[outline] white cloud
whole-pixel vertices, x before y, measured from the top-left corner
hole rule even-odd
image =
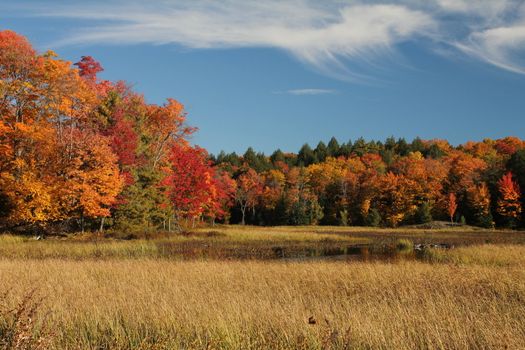
[[[136,0],[94,0],[80,4],[60,2],[53,6],[44,7],[33,1],[22,9],[25,14],[82,20],[79,29],[70,31],[57,43],[61,45],[110,44],[174,44],[193,49],[218,49],[264,47],[279,49],[289,53],[300,61],[323,73],[342,79],[367,81],[375,68],[396,55],[392,55],[400,44],[422,38],[427,45],[439,52],[443,44],[503,69],[525,74],[523,55],[525,48],[525,0],[355,0],[351,1],[331,0],[321,1],[309,0],[267,1],[245,0],[194,0],[190,1],[164,0],[144,2]]]
[[[94,24],[69,33],[57,44],[64,45],[104,43],[119,44],[149,43],[154,44],[175,44],[194,49],[225,48],[268,47],[284,50],[303,62],[327,74],[344,74],[345,78],[358,79],[364,76],[359,72],[350,70],[344,61],[364,63],[393,49],[395,45],[432,31],[435,26],[433,19],[426,13],[400,5],[388,4],[345,3],[334,1],[318,4],[312,0],[270,1],[250,1],[238,0],[214,1],[210,0],[180,1],[167,0],[143,5],[137,2],[112,2],[81,5],[56,6],[52,9],[35,10],[34,15],[81,19],[99,21]]]
[[[508,27],[500,27],[488,29],[484,31],[472,33],[469,38],[469,41],[465,43],[458,43],[457,47],[467,53],[479,58],[500,68],[508,70],[516,73],[525,74],[524,59],[519,57],[525,53],[525,23]]]
[[[337,91],[328,89],[322,89],[306,88],[304,89],[294,89],[285,91],[285,93],[293,95],[301,96],[306,95],[320,95],[333,94],[337,93]]]
[[[487,18],[494,18],[500,15],[511,6],[514,1],[510,0],[435,0],[438,6],[444,11],[475,15]]]
[[[465,38],[459,38],[452,44],[463,52],[471,56],[500,68],[516,73],[525,74],[525,4],[523,0],[495,0],[484,5],[485,1],[480,1],[479,7],[485,8],[484,14],[491,20],[487,22],[479,24],[474,23],[470,26],[471,30]]]

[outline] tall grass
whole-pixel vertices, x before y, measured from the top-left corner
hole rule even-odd
[[[154,241],[139,240],[131,241],[120,241],[106,240],[85,242],[74,240],[57,240],[53,239],[38,241],[28,238],[24,238],[2,235],[0,238],[0,258],[23,259],[35,259],[58,258],[79,259],[91,258],[95,259],[106,258],[126,258],[155,256],[157,253],[157,246]]]
[[[212,349],[319,349],[323,348],[344,349],[414,349],[418,348],[445,349],[521,348],[525,342],[525,272],[520,260],[517,265],[485,265],[429,264],[413,261],[393,264],[379,263],[307,262],[174,261],[143,259],[114,259],[99,261],[0,259],[0,279],[3,288],[11,288],[9,303],[17,304],[16,296],[33,287],[37,287],[40,296],[45,296],[41,314],[49,313],[48,323],[56,333],[51,347],[58,349],[171,349],[175,348]]]
[[[210,228],[202,228],[182,234],[168,233],[139,235],[133,240],[119,239],[115,237],[106,238],[95,235],[73,235],[63,238],[52,237],[37,241],[30,237],[22,237],[10,235],[0,235],[0,258],[25,259],[46,259],[51,258],[80,260],[84,259],[143,258],[178,258],[189,259],[200,258],[235,259],[264,259],[280,257],[294,257],[324,255],[335,253],[342,253],[358,245],[372,245],[378,248],[388,246],[396,247],[400,241],[404,244],[423,243],[446,243],[450,245],[465,245],[485,243],[511,244],[516,243],[525,244],[525,232],[478,231],[458,229],[436,230],[429,231],[417,229],[376,229],[356,227],[265,227],[219,226]]]
[[[38,314],[40,305],[40,301],[35,298],[35,289],[27,291],[23,295],[18,295],[16,299],[21,299],[13,304],[12,298],[8,298],[9,294],[9,290],[4,291],[0,296],[0,349],[4,350],[44,350],[52,346],[53,333],[45,327],[45,318]]]
[[[447,250],[439,249],[430,249],[423,252],[425,261],[436,263],[449,263],[461,265],[478,265],[500,267],[525,267],[525,247],[517,245],[487,245],[478,245]]]
[[[63,239],[52,238],[38,241],[30,238],[8,235],[0,235],[0,258],[23,259],[46,259],[50,258],[79,260],[86,259],[142,258],[204,258],[208,257],[221,258],[267,258],[278,257],[273,250],[274,247],[288,247],[297,251],[320,248],[325,247],[343,247],[347,245],[369,243],[369,239],[361,237],[345,236],[333,234],[319,234],[315,232],[293,232],[265,230],[243,232],[239,229],[230,229],[218,231],[209,229],[185,234],[167,234],[149,239],[140,239],[126,240],[73,236]]]

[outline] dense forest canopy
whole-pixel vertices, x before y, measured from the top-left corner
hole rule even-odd
[[[389,137],[384,142],[361,139],[340,144],[334,137],[327,144],[321,142],[314,148],[305,143],[297,153],[285,153],[278,149],[268,157],[249,148],[243,155],[221,153],[211,157],[216,167],[231,174],[240,186],[250,178],[251,186],[244,191],[242,185],[237,188],[237,197],[243,192],[247,200],[237,198],[236,203],[231,212],[233,222],[244,221],[254,224],[274,225],[287,224],[305,224],[395,226],[402,224],[425,223],[434,219],[462,222],[484,227],[502,226],[515,227],[523,223],[522,212],[523,198],[519,188],[525,188],[525,142],[515,136],[496,140],[486,139],[480,142],[470,142],[454,147],[445,140],[422,140],[417,138],[409,142],[402,138]],[[246,202],[251,211],[242,210]]]
[[[107,225],[123,230],[132,229],[148,230],[171,226],[184,217],[221,217],[229,201],[229,194],[225,192],[221,184],[223,177],[210,165],[205,150],[188,145],[187,137],[196,129],[186,126],[184,106],[171,98],[163,105],[148,104],[143,97],[123,82],[112,82],[98,79],[97,74],[103,70],[100,64],[88,55],[75,64],[59,59],[54,52],[37,53],[25,38],[11,31],[2,31],[0,35],[0,223],[5,227],[55,227],[66,230]]]
[[[524,225],[523,212],[524,197],[519,190],[525,188],[525,142],[516,137],[467,143],[454,147],[444,140],[411,140],[389,138],[383,142],[360,139],[340,144],[334,137],[326,144],[321,142],[314,148],[306,144],[295,154],[277,150],[269,156],[249,148],[243,155],[221,153],[214,156],[187,141],[195,129],[187,125],[183,105],[172,98],[162,105],[149,104],[125,83],[102,80],[96,75],[104,69],[91,56],[84,56],[74,65],[57,57],[54,52],[37,53],[26,38],[11,31],[1,31],[0,40],[0,227],[7,228],[75,230],[112,228],[118,230],[173,230],[183,223],[212,222],[246,223],[261,225],[308,225],[313,224],[391,226],[427,222],[435,219],[466,223],[484,227],[519,227]]]

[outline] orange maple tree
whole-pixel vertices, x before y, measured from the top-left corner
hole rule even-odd
[[[498,188],[500,195],[497,204],[497,211],[501,216],[505,218],[509,221],[509,225],[514,225],[521,215],[522,209],[520,201],[520,197],[521,195],[519,186],[515,180],[513,180],[513,175],[511,172],[507,172],[498,182]]]

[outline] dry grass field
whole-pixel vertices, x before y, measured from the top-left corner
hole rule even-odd
[[[227,240],[236,244],[244,240],[251,242],[260,240],[263,247],[270,242],[279,245],[285,241],[304,242],[333,240],[342,244],[363,243],[373,238],[324,232],[320,230],[293,229],[260,229],[255,233],[236,228],[222,228],[217,236],[198,235],[127,241],[108,240],[96,242],[79,239],[32,241],[5,235],[0,243],[0,348],[83,349],[465,349],[525,349],[525,245],[508,243],[464,245],[453,249],[428,249],[422,258],[362,261],[325,258],[313,259],[211,259],[158,255],[159,240],[172,242]],[[415,241],[425,234],[421,232],[405,233]],[[524,233],[514,233],[516,243]],[[450,238],[449,233],[443,233],[443,239]],[[93,253],[96,248],[106,253]],[[379,236],[393,233],[378,232]]]

